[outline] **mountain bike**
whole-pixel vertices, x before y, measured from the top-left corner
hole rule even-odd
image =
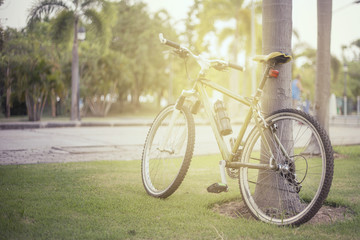
[[[188,170],[194,152],[195,127],[193,115],[199,111],[200,106],[203,107],[218,145],[221,154],[220,169],[221,182],[213,184],[207,188],[208,192],[219,193],[228,191],[227,177],[238,179],[240,190],[244,203],[255,218],[262,221],[278,225],[299,225],[308,221],[316,214],[321,207],[329,192],[332,181],[333,171],[333,152],[330,140],[326,132],[314,118],[308,114],[295,109],[284,109],[276,111],[266,117],[259,103],[266,81],[275,81],[280,73],[274,68],[280,64],[285,64],[292,60],[292,56],[279,52],[273,52],[267,55],[258,55],[252,59],[265,65],[263,76],[255,94],[250,98],[239,95],[206,78],[206,73],[212,68],[221,71],[231,68],[242,71],[241,66],[217,59],[206,59],[200,55],[196,55],[187,48],[165,38],[159,34],[161,43],[172,47],[177,55],[183,58],[194,58],[201,68],[191,90],[183,90],[175,104],[165,107],[155,118],[149,131],[145,142],[142,157],[142,179],[146,192],[150,195],[157,198],[167,198],[176,191],[182,182]],[[230,144],[225,140],[233,132],[225,104],[219,99],[212,108],[206,88],[215,90],[232,99],[248,107],[246,117],[236,138],[230,136]],[[249,127],[250,133],[244,134]]]

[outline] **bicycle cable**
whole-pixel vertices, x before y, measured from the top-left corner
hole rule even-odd
[[[190,82],[194,82],[193,81],[190,76],[188,70],[187,63],[187,59],[189,58],[184,58],[184,61],[186,73],[187,77]]]

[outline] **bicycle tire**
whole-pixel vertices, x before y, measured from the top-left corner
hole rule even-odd
[[[246,141],[241,159],[241,161],[247,163],[251,162],[264,163],[269,160],[264,143],[260,136],[262,131],[273,152],[278,169],[274,170],[259,170],[247,168],[240,168],[239,179],[239,185],[245,204],[255,218],[262,221],[278,225],[300,225],[310,220],[318,211],[321,207],[329,192],[332,181],[334,164],[333,161],[333,152],[330,140],[326,132],[314,118],[308,114],[294,109],[283,109],[273,113],[265,120],[271,128],[263,128],[259,131],[257,127],[253,128]],[[288,154],[289,158],[284,156],[275,141],[273,133],[279,138]]]
[[[142,157],[142,181],[145,189],[148,194],[154,197],[161,198],[166,198],[175,192],[182,182],[188,170],[193,155],[195,136],[195,126],[193,117],[187,107],[183,106],[178,111],[174,105],[169,105],[160,112],[156,118],[155,118],[149,131],[145,142]],[[180,112],[170,133],[168,133],[170,124],[169,123],[174,111]],[[169,134],[169,140],[164,145],[163,141],[168,136],[165,134]]]

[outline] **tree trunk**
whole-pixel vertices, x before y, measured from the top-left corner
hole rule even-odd
[[[107,115],[110,110],[112,103],[111,101],[106,101],[106,99],[104,99],[104,101],[99,100],[100,98],[99,96],[95,102],[94,98],[86,98],[86,104],[90,109],[91,113],[96,116],[103,117],[107,116]]]
[[[268,54],[275,51],[280,51],[291,55],[292,20],[292,1],[272,0],[265,0],[263,3],[263,54]],[[265,86],[264,95],[262,99],[262,106],[264,111],[268,114],[276,110],[291,107],[291,85],[292,73],[291,64],[282,64],[275,67],[280,72],[279,76],[276,80],[270,79]]]
[[[280,51],[286,53],[291,54],[292,20],[292,1],[274,0],[264,0],[262,4],[263,38],[263,54],[268,54],[275,51]],[[272,78],[268,80],[264,89],[264,94],[262,100],[262,108],[267,115],[276,110],[291,107],[291,84],[292,73],[291,64],[283,64],[274,66],[280,73],[277,79]],[[282,199],[288,199],[281,202],[279,201],[279,197],[276,192],[272,190],[269,186],[274,184],[275,181],[279,187],[286,183],[279,177],[277,181],[275,174],[270,174],[266,171],[259,171],[258,182],[266,182],[271,185],[263,184],[257,185],[255,192],[256,199],[264,199],[257,202],[261,206],[267,206],[271,200],[270,205],[275,206],[279,205],[286,206],[290,209],[296,208],[300,209],[300,202],[297,194],[289,194],[289,196]],[[292,144],[292,139],[286,139],[287,135],[289,136],[292,130],[292,126],[281,126],[282,130],[286,129],[287,134],[282,134],[280,141],[284,144],[285,149],[287,144]],[[264,157],[264,153],[263,152],[261,158],[264,163],[268,163],[269,159]],[[276,150],[272,149],[275,156],[276,156]]]
[[[329,102],[330,98],[331,64],[330,42],[331,38],[331,30],[332,8],[332,0],[318,0],[317,3],[318,31],[317,51],[316,70],[316,78],[315,115],[320,124],[329,133]]]
[[[71,120],[76,121],[80,120],[79,111],[79,100],[78,96],[79,86],[79,67],[78,46],[77,32],[78,28],[78,20],[76,17],[74,25],[74,36],[72,52],[72,84],[71,105]]]
[[[36,121],[34,120],[35,118],[33,110],[33,106],[34,104],[33,99],[30,95],[29,91],[27,89],[25,92],[25,100],[27,109],[28,119],[30,121]]]
[[[57,103],[55,91],[52,87],[51,92],[51,114],[54,119],[56,116],[56,101]]]
[[[10,68],[8,65],[6,73],[6,117],[9,118],[11,114],[11,81],[12,79],[10,77]]]
[[[136,111],[137,110],[140,108],[140,99],[139,101],[140,96],[139,91],[138,89],[134,89],[132,92],[131,100],[132,104]]]
[[[43,110],[44,110],[48,95],[48,91],[44,90],[41,98],[41,102],[39,104],[39,113],[38,117],[39,116],[38,120],[40,120],[43,114]]]
[[[44,90],[43,90],[40,94],[37,87],[33,85],[32,91],[26,90],[25,93],[25,101],[27,109],[28,119],[30,121],[40,121],[47,98],[48,91]]]
[[[11,99],[10,101],[11,97],[11,86],[8,86],[6,90],[6,118],[9,118],[11,115],[11,105],[10,103]]]
[[[134,78],[134,83],[135,85],[132,91],[131,102],[136,111],[137,110],[140,108],[140,101],[139,99],[141,94],[140,85],[138,78],[138,77],[135,73]]]

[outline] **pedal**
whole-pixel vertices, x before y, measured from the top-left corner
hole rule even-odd
[[[228,187],[227,184],[219,183],[215,183],[211,185],[207,188],[207,191],[210,193],[217,193],[226,192],[228,191]]]

